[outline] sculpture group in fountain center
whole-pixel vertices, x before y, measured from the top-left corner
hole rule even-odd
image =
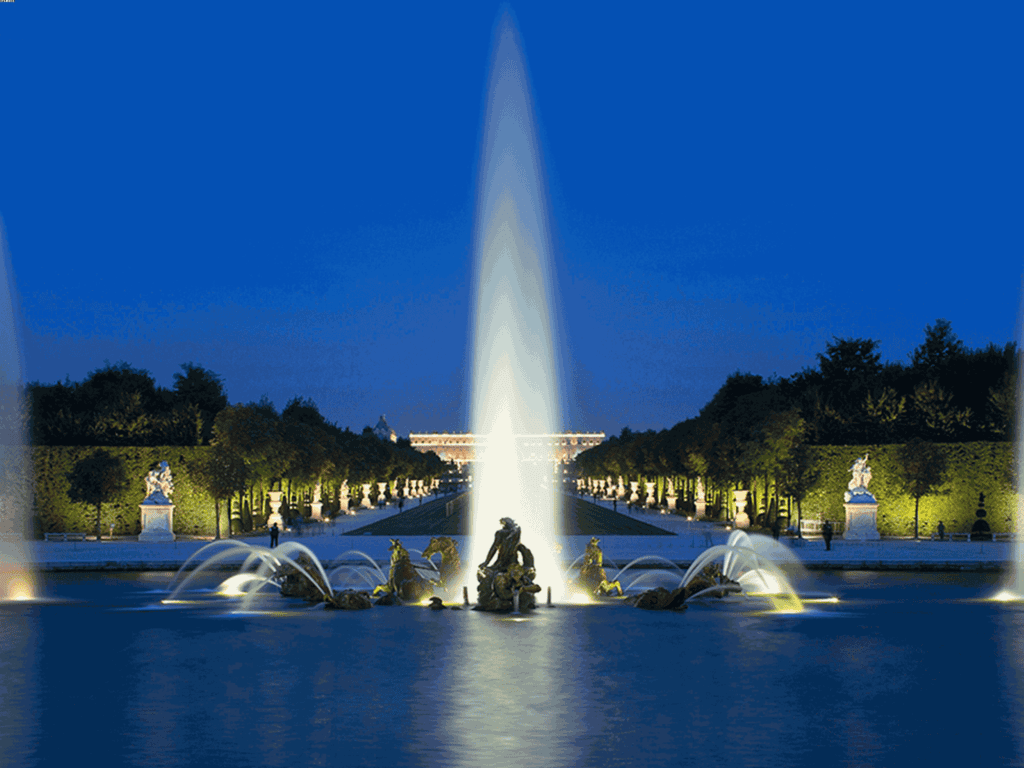
[[[869,541],[876,541],[880,539],[877,527],[878,502],[874,496],[867,488],[872,478],[872,472],[867,463],[868,453],[856,459],[850,469],[852,477],[848,484],[848,489],[844,494],[844,507],[847,514],[843,536],[844,540]]]
[[[168,462],[163,460],[158,468],[150,471],[144,479],[146,488],[146,496],[140,507],[142,530],[137,540],[144,542],[174,541],[173,524],[173,516],[174,506],[170,499],[174,489],[172,477]]]
[[[478,568],[478,593],[476,610],[499,611],[515,610],[517,601],[519,611],[536,608],[536,594],[542,587],[532,582],[536,576],[533,556],[529,549],[520,543],[521,529],[512,519],[507,517],[500,520],[502,528],[495,533],[494,541],[484,561]],[[489,565],[493,557],[494,563]]]

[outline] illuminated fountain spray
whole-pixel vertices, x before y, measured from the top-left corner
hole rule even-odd
[[[501,517],[512,517],[522,528],[522,542],[535,553],[538,583],[552,588],[554,598],[560,597],[563,589],[554,547],[560,526],[560,488],[551,480],[554,461],[551,437],[522,440],[522,435],[549,436],[561,430],[551,308],[550,243],[540,147],[535,129],[528,79],[513,21],[507,12],[499,23],[494,47],[482,142],[474,237],[476,274],[470,426],[478,441],[471,502],[469,582],[475,590],[474,566],[483,562]]]
[[[29,599],[35,596],[35,580],[27,550],[28,514],[31,503],[31,460],[27,437],[27,421],[24,406],[24,392],[18,330],[15,288],[3,225],[0,220],[0,267],[3,271],[0,288],[0,601]]]
[[[1004,601],[1024,601],[1024,407],[1024,348],[1024,282],[1022,282],[1021,299],[1017,323],[1018,366],[1016,387],[1014,444],[1015,448],[1015,493],[1013,497],[1015,508],[1015,541],[1013,545],[1013,562],[1007,583],[993,599]]]

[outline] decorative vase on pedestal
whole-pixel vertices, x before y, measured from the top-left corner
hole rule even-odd
[[[656,482],[645,482],[646,497],[644,503],[645,507],[654,507],[657,502],[655,494]]]
[[[736,509],[736,513],[734,523],[734,527],[738,529],[745,529],[750,527],[750,519],[746,511],[748,504],[748,500],[749,490],[738,490],[733,492]]]
[[[269,529],[276,523],[279,529],[283,530],[285,526],[283,518],[279,511],[282,504],[282,496],[283,492],[280,490],[271,490],[268,493],[271,512],[267,519],[267,525]]]

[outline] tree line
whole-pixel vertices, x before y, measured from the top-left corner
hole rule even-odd
[[[213,499],[219,537],[220,503],[237,498],[240,528],[250,530],[264,523],[266,491],[282,489],[287,513],[289,501],[321,485],[326,511],[336,507],[344,482],[353,484],[349,491],[355,494],[362,483],[388,482],[391,494],[402,480],[438,478],[450,469],[435,454],[416,451],[406,438],[393,442],[380,440],[368,425],[359,435],[326,420],[312,400],[294,397],[280,413],[268,399],[230,405],[220,376],[194,363],[183,363],[171,389],[158,387],[150,374],[122,362],[92,371],[84,381],[27,385],[31,443],[42,446],[210,446],[206,460],[188,470]],[[116,456],[102,451],[69,474],[71,498],[96,506],[98,532],[101,504],[129,482]]]
[[[811,446],[913,444],[915,453],[928,455],[928,445],[939,442],[1000,441],[1011,440],[1015,410],[1018,351],[1014,343],[970,350],[954,333],[949,322],[941,319],[926,327],[923,342],[912,351],[908,362],[881,362],[877,340],[835,337],[817,357],[818,365],[783,379],[739,372],[731,375],[698,415],[660,432],[635,432],[627,428],[601,445],[580,454],[575,461],[576,474],[583,477],[682,477],[685,485],[700,475],[720,491],[760,486],[762,495],[771,494],[776,509],[781,496],[791,498],[798,504],[818,477]],[[759,506],[755,497],[755,508],[770,509],[763,497]]]

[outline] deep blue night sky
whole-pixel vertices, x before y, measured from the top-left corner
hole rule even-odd
[[[312,397],[330,421],[359,430],[384,412],[398,433],[465,428],[474,199],[485,85],[498,4],[213,3],[204,5],[17,1],[0,5],[0,209],[21,302],[26,380],[79,380],[109,359],[147,369],[166,387],[182,362],[193,361],[222,374],[232,403],[268,396],[281,408],[295,395]],[[550,188],[571,430],[661,429],[696,414],[733,370],[785,376],[811,365],[832,336],[876,338],[885,360],[905,360],[929,324],[943,317],[970,347],[1014,340],[1022,273],[1022,6],[930,3],[790,4],[651,4],[527,2],[513,4],[531,77]]]

